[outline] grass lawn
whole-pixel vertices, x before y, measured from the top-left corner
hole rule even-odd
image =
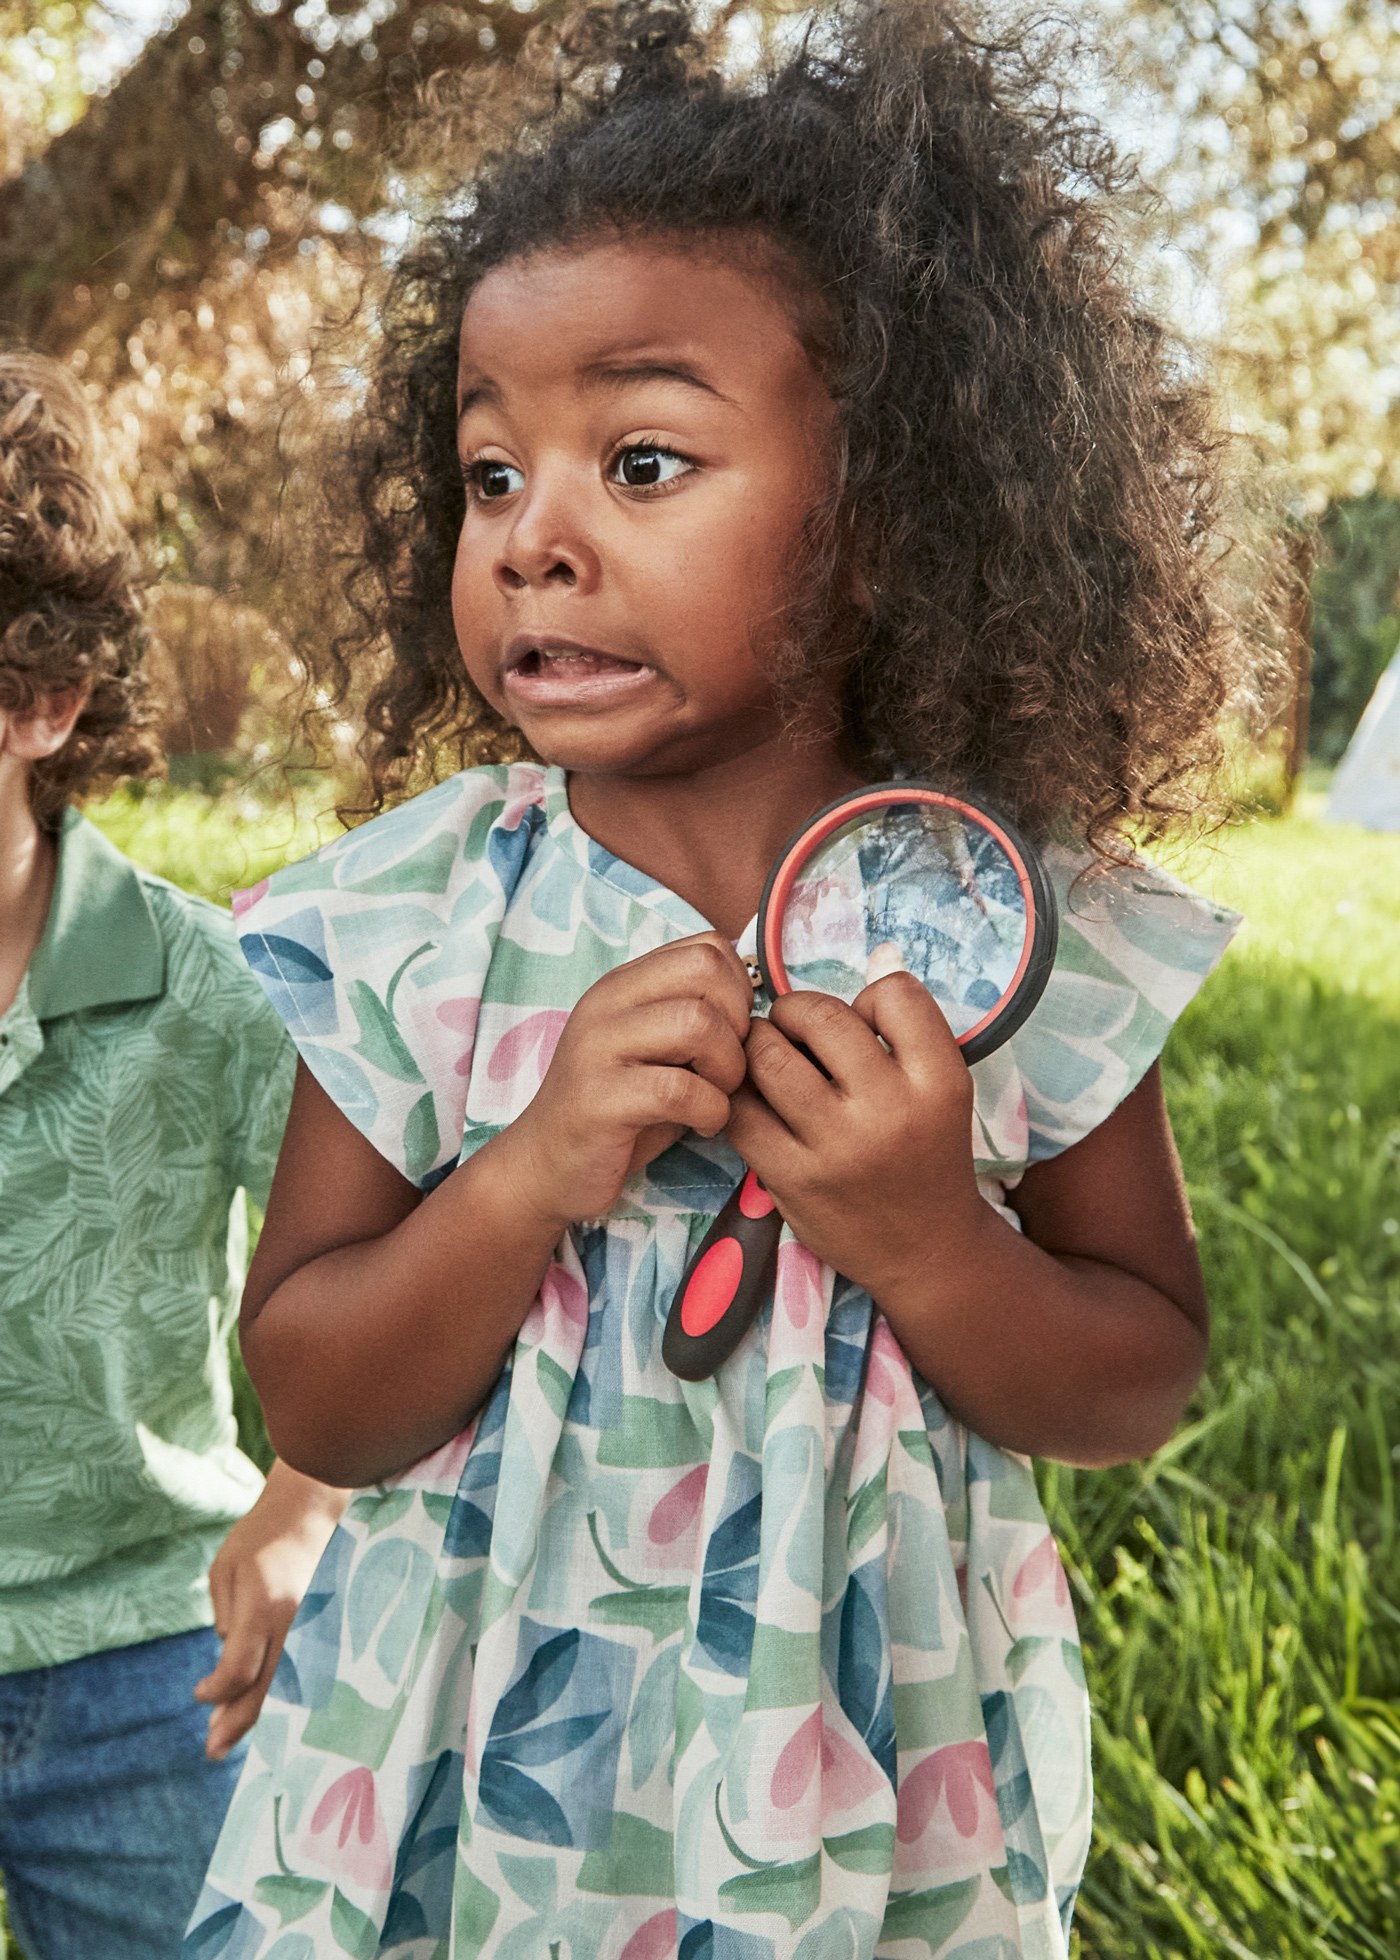
[[[1395,1960],[1400,1953],[1400,1545],[1395,1488],[1400,1451],[1400,839],[1324,826],[1306,798],[1300,814],[1227,833],[1171,868],[1247,912],[1248,925],[1172,1038],[1166,1063],[1169,1096],[1196,1212],[1215,1316],[1213,1366],[1185,1429],[1152,1462],[1104,1474],[1045,1469],[1046,1496],[1075,1584],[1096,1718],[1097,1832],[1078,1920],[1080,1960]],[[93,813],[124,850],[187,885],[219,898],[316,841],[307,814],[248,805],[233,824],[224,806],[160,790],[139,801],[122,797]]]

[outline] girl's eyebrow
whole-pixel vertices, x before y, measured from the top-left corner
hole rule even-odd
[[[698,369],[681,359],[602,359],[588,364],[578,371],[580,381],[595,387],[614,390],[644,382],[673,382],[696,389],[732,407],[739,406],[704,376]],[[500,388],[488,377],[480,377],[464,391],[458,411],[458,425],[472,409],[482,405],[501,406]]]
[[[662,359],[639,357],[634,359],[621,358],[604,359],[587,365],[580,370],[580,378],[587,383],[606,388],[618,388],[646,381],[669,381],[695,388],[731,406],[737,405],[692,365],[679,358]]]

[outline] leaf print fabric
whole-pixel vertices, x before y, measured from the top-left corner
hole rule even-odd
[[[246,1238],[241,1187],[265,1202],[290,1094],[295,1051],[239,956],[227,915],[131,865],[73,809],[60,832],[58,880],[44,934],[15,1002],[0,1019],[0,1593],[0,1672],[25,1672],[211,1624],[208,1566],[230,1526],[255,1500],[263,1479],[237,1445],[227,1355]]]
[[[1086,1699],[1070,1600],[1028,1465],[961,1429],[917,1376],[868,1298],[784,1235],[774,1301],[714,1380],[682,1384],[661,1363],[661,1331],[675,1284],[739,1169],[727,1144],[688,1136],[630,1181],[610,1217],[564,1238],[493,1394],[468,1432],[351,1504],[292,1631],[184,1951],[203,1960],[294,1960],[302,1953],[420,1960],[662,1960],[1066,1960],[1068,1918],[1087,1848],[1090,1802]],[[325,850],[243,900],[243,932],[308,1064],[383,1155],[426,1189],[518,1114],[536,1091],[569,1010],[604,972],[706,923],[675,895],[601,849],[572,823],[562,774],[525,765],[468,772]],[[1067,920],[1042,1041],[1036,1018],[978,1069],[974,1148],[983,1193],[998,1203],[1029,1162],[1084,1135],[1134,1085],[1228,935],[1231,920],[1138,866],[1130,905],[1100,890],[1098,912],[1074,910],[1078,859],[1056,861]]]

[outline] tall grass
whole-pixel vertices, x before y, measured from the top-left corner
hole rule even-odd
[[[1327,827],[1306,814],[1236,831],[1171,868],[1247,912],[1248,926],[1173,1036],[1166,1058],[1168,1094],[1192,1194],[1216,1322],[1212,1368],[1181,1433],[1150,1462],[1104,1474],[1045,1468],[1046,1498],[1069,1559],[1086,1645],[1096,1730],[1097,1832],[1077,1925],[1082,1960],[1400,1960],[1400,991],[1400,840]],[[93,813],[122,847],[178,881],[217,898],[316,841],[307,809],[242,810],[166,791],[117,800]]]
[[[1175,869],[1248,912],[1241,939],[1171,1039],[1166,1068],[1169,1099],[1191,1190],[1215,1317],[1213,1364],[1185,1429],[1150,1463],[1104,1474],[1045,1471],[1052,1518],[1072,1561],[1096,1717],[1097,1834],[1079,1918],[1083,1960],[1352,1959],[1400,1956],[1400,1549],[1396,1504],[1400,1400],[1400,842],[1303,818],[1243,830]]]

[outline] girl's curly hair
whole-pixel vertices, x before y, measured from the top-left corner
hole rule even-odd
[[[1113,856],[1124,821],[1148,837],[1196,806],[1222,759],[1222,717],[1266,670],[1219,598],[1221,440],[1207,394],[1159,321],[1136,300],[1108,209],[1132,180],[1100,130],[1051,85],[1042,30],[979,36],[960,0],[850,0],[829,10],[756,79],[736,79],[684,0],[618,0],[576,11],[516,69],[513,132],[488,152],[392,273],[367,405],[355,417],[353,476],[364,535],[346,583],[355,625],[330,648],[330,696],[344,700],[373,650],[389,656],[368,698],[365,746],[376,808],[430,766],[518,753],[514,738],[468,683],[452,635],[448,591],[464,496],[453,436],[458,334],[466,302],[487,272],[517,255],[639,233],[766,248],[797,282],[795,314],[838,408],[829,502],[813,516],[798,644],[806,674],[840,671],[850,747],[877,774],[908,770],[986,789],[1032,831],[1066,830]]]
[[[48,358],[18,350],[0,350],[0,710],[25,715],[49,698],[85,686],[88,698],[68,740],[57,754],[34,765],[30,780],[31,804],[41,825],[53,828],[67,802],[122,774],[149,772],[156,757],[147,727],[141,664],[146,644],[142,599],[145,576],[100,478],[95,424],[81,389],[66,369]]]

